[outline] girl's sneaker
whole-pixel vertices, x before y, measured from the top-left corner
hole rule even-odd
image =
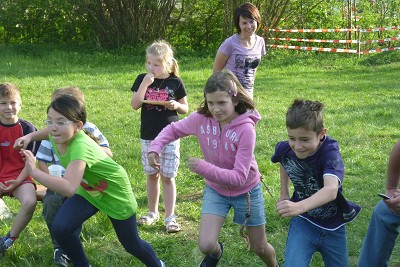
[[[54,251],[53,257],[53,261],[54,265],[62,267],[67,267],[69,263],[69,259],[66,254],[63,253],[60,249],[56,248]]]

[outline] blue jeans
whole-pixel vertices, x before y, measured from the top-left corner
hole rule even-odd
[[[95,207],[85,199],[79,195],[74,195],[66,200],[57,213],[53,221],[52,230],[52,236],[54,236],[61,247],[71,260],[74,267],[85,267],[89,266],[89,262],[86,256],[81,242],[79,236],[76,236],[74,233],[83,223],[85,221],[98,212],[98,209]],[[141,261],[148,267],[157,267],[161,266],[161,263],[150,245],[145,241],[141,239],[138,235],[136,220],[136,214],[125,220],[118,220],[108,217],[112,223],[118,238],[120,242],[128,253],[130,253]]]
[[[288,236],[286,243],[284,267],[308,267],[313,255],[317,251],[321,253],[324,262],[326,267],[348,267],[348,253],[346,241],[346,230],[345,225],[334,231],[329,231],[316,226],[302,218],[298,216],[291,218]]]
[[[376,206],[372,215],[368,229],[362,248],[358,265],[358,267],[385,267],[389,266],[389,260],[395,245],[396,238],[398,237],[400,229],[400,216],[392,213],[384,202],[380,201]]]
[[[49,189],[47,189],[45,197],[43,199],[42,203],[43,209],[42,214],[47,225],[49,230],[54,247],[54,249],[60,249],[61,253],[65,253],[60,247],[60,246],[55,239],[51,234],[51,230],[53,221],[55,216],[60,208],[67,198],[64,196],[60,194],[54,192]],[[82,226],[81,226],[77,228],[77,230],[73,233],[79,237],[82,229]]]

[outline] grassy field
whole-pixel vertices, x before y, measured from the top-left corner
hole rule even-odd
[[[295,97],[322,101],[325,105],[325,122],[329,135],[338,140],[345,165],[344,195],[350,200],[359,204],[363,209],[358,218],[347,226],[350,267],[356,265],[373,207],[380,199],[376,194],[385,190],[385,177],[388,154],[399,136],[399,126],[398,108],[400,101],[400,52],[371,55],[358,59],[354,56],[333,54],[318,54],[311,52],[282,52],[272,51],[264,59],[258,70],[255,89],[255,98],[258,109],[263,118],[257,127],[257,145],[255,153],[262,173],[274,197],[265,193],[267,220],[266,231],[270,242],[276,250],[279,261],[282,263],[289,220],[278,217],[274,205],[279,196],[279,167],[271,163],[270,158],[277,142],[286,138],[284,118],[286,110]],[[140,145],[139,136],[140,114],[130,108],[131,86],[137,74],[144,72],[144,49],[136,50],[126,49],[117,53],[27,46],[6,47],[0,48],[0,82],[11,82],[18,85],[22,93],[23,105],[20,117],[33,122],[38,128],[42,128],[52,91],[61,86],[74,85],[80,87],[86,96],[89,120],[97,125],[110,141],[115,160],[128,171],[139,206],[138,215],[147,212],[145,178],[140,159]],[[140,229],[140,236],[149,242],[167,266],[180,267],[198,266],[203,256],[197,248],[197,234],[204,180],[189,171],[186,164],[189,155],[201,156],[197,141],[189,136],[181,142],[182,159],[177,184],[177,211],[183,232],[175,234],[166,234],[162,219],[155,225]],[[92,266],[142,266],[137,260],[124,251],[117,239],[108,218],[100,212],[84,224],[82,239]],[[44,221],[41,215],[42,206],[39,202],[34,217],[17,242],[0,261],[0,266],[52,266],[52,244]],[[196,55],[181,51],[177,56],[181,71],[181,76],[187,87],[190,112],[197,108],[202,98],[202,88],[211,71],[214,52],[207,55]],[[261,261],[251,252],[247,251],[239,233],[239,227],[232,223],[231,214],[222,230],[220,241],[224,242],[225,252],[219,266],[262,266]],[[0,235],[5,235],[11,226],[11,220],[0,221]],[[400,266],[400,250],[398,244],[392,257],[392,266]],[[6,203],[16,212],[19,206],[15,199],[5,198]],[[316,254],[310,266],[323,266],[320,255]]]

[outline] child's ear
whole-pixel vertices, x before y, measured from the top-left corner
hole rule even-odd
[[[326,134],[327,130],[326,128],[323,128],[319,134],[319,139],[322,141]]]
[[[83,122],[79,121],[80,122],[77,122],[76,126],[77,124],[76,130],[77,132],[83,129]]]

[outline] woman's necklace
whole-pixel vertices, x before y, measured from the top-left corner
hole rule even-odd
[[[156,89],[158,92],[161,88],[161,87],[166,79],[168,79],[168,77],[163,79],[162,80],[160,84],[158,84],[156,80],[158,78],[154,79],[154,83],[156,84]]]

